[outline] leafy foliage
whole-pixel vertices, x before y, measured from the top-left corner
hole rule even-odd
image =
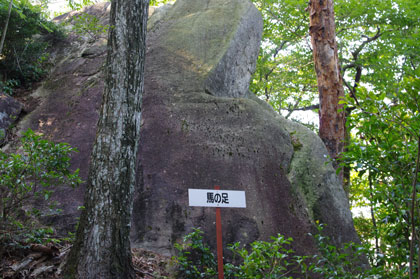
[[[85,13],[81,13],[81,14],[77,16],[74,20],[73,30],[79,35],[83,36],[86,35],[92,40],[96,40],[100,38],[105,38],[107,33],[108,33],[109,25],[102,25],[99,20],[96,16]]]
[[[149,5],[152,6],[159,6],[163,4],[170,3],[168,2],[173,2],[173,0],[150,0]]]
[[[323,226],[322,224],[318,226],[318,233],[314,237],[316,241],[319,252],[319,254],[312,256],[311,266],[314,273],[322,275],[321,278],[352,279],[377,279],[398,278],[402,279],[407,277],[403,273],[397,270],[388,268],[382,265],[378,266],[376,263],[377,258],[369,244],[344,243],[342,249],[330,244],[330,239],[322,234]],[[366,264],[368,260],[369,265]]]
[[[286,117],[290,116],[290,112],[300,107],[308,106],[317,101],[317,91],[315,74],[313,67],[312,55],[308,33],[308,16],[304,9],[307,7],[307,1],[303,0],[267,1],[269,0],[253,0],[254,4],[258,7],[262,14],[264,22],[264,30],[263,34],[262,45],[257,63],[257,66],[250,89],[259,96],[271,104],[276,111],[282,112],[286,111]]]
[[[398,84],[405,75],[408,67],[413,66],[417,67],[419,62],[419,49],[418,31],[420,23],[418,21],[419,6],[416,0],[357,1],[353,0],[334,0],[337,31],[337,37],[343,77],[348,95],[356,98],[358,86],[365,85],[379,91],[394,91],[399,89]],[[263,40],[255,74],[251,83],[251,90],[269,103],[278,111],[288,117],[292,117],[292,112],[301,109],[315,109],[318,102],[318,93],[312,58],[312,50],[308,33],[309,17],[306,11],[307,1],[302,0],[296,1],[252,0],[261,12],[264,20],[264,27]],[[359,103],[364,99],[358,98]]]
[[[75,187],[81,183],[77,170],[73,172],[69,171],[70,163],[69,153],[76,151],[67,144],[63,143],[56,144],[42,138],[31,130],[27,130],[22,137],[22,148],[21,152],[8,154],[0,152],[0,229],[4,231],[11,232],[16,236],[28,234],[26,233],[32,229],[27,225],[32,221],[30,217],[38,217],[45,213],[36,205],[39,200],[47,204],[52,213],[56,212],[55,207],[53,203],[48,202],[55,188],[63,184],[69,185]]]
[[[260,241],[256,241],[250,244],[250,249],[240,248],[240,243],[236,243],[230,246],[230,250],[237,256],[239,256],[241,262],[239,265],[229,264],[226,265],[227,273],[231,278],[246,278],[250,279],[255,278],[293,278],[292,275],[299,274],[297,271],[307,274],[307,266],[305,262],[307,257],[294,256],[294,251],[289,247],[293,240],[292,238],[286,238],[282,235],[278,233],[277,237],[271,237],[272,242]],[[300,266],[303,270],[297,270]]]
[[[214,254],[210,250],[210,249],[203,241],[203,232],[199,229],[194,229],[194,231],[184,237],[182,244],[176,243],[174,248],[178,250],[178,255],[176,258],[176,262],[178,265],[179,272],[177,276],[180,278],[210,278],[217,274],[217,265]]]
[[[46,74],[46,66],[48,59],[47,49],[50,44],[63,37],[63,33],[60,28],[45,18],[43,14],[40,6],[34,6],[27,0],[14,1],[8,29],[6,35],[5,44],[0,62],[0,80],[4,83],[3,88],[10,89],[15,86],[27,86],[31,83],[38,80]],[[2,28],[7,15],[8,0],[0,0],[0,23]],[[9,86],[12,80],[14,86]]]
[[[352,199],[355,206],[367,206],[370,210],[371,217],[367,220],[360,217],[356,223],[360,232],[365,236],[365,241],[374,240],[376,253],[381,257],[377,264],[386,265],[397,270],[407,270],[408,257],[410,249],[410,239],[412,235],[412,228],[418,228],[420,224],[420,217],[417,209],[413,210],[413,202],[418,206],[420,198],[417,189],[419,184],[416,178],[416,158],[419,152],[420,126],[419,114],[420,110],[420,83],[419,74],[409,77],[405,77],[402,83],[402,92],[398,94],[394,93],[393,101],[386,101],[386,94],[376,94],[371,91],[359,90],[359,95],[364,98],[363,104],[351,116],[355,135],[344,156],[348,164],[352,166],[356,172],[353,181]],[[418,229],[414,238],[419,239],[420,235]],[[419,250],[418,241],[414,249]],[[413,201],[413,189],[416,194]]]
[[[258,241],[251,243],[249,249],[241,248],[238,242],[229,247],[235,257],[232,262],[224,265],[225,278],[283,278],[287,279],[296,278],[312,278],[317,275],[321,278],[340,279],[373,279],[406,278],[406,273],[396,270],[390,270],[384,266],[377,266],[374,262],[376,258],[369,246],[352,243],[347,243],[341,248],[331,245],[329,238],[322,235],[323,225],[318,225],[318,233],[314,236],[320,253],[314,255],[302,256],[296,255],[290,247],[294,239],[286,238],[280,234],[271,238],[272,242]],[[201,230],[197,229],[186,236],[182,245],[176,244],[178,255],[175,260],[178,265],[178,278],[214,278],[217,274],[217,267],[215,257],[203,240]],[[371,267],[366,264],[369,259]]]
[[[374,265],[381,266],[403,278],[409,273],[419,272],[415,265],[418,257],[420,235],[419,231],[420,219],[418,208],[420,198],[416,158],[419,153],[420,113],[419,105],[420,101],[419,69],[420,61],[419,19],[420,7],[417,0],[390,0],[376,1],[334,0],[338,48],[346,94],[346,106],[349,143],[343,158],[342,166],[352,170],[349,184],[350,198],[353,206],[367,208],[370,216],[360,216],[355,219],[356,228],[366,244],[374,243],[369,252],[375,258]],[[309,16],[306,12],[307,1],[254,0],[264,18],[264,31],[262,47],[251,87],[254,92],[286,117],[294,117],[292,112],[301,109],[317,108],[317,96],[316,83],[312,63],[312,53],[308,37]]]
[[[13,88],[19,86],[20,82],[18,80],[10,79],[4,82],[0,81],[0,91],[1,91],[9,95],[12,95],[13,93]]]
[[[68,4],[71,9],[74,10],[78,10],[86,6],[94,4],[97,1],[91,0],[68,0]]]

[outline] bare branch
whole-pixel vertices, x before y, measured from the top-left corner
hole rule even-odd
[[[364,111],[364,110],[360,104],[357,98],[355,93],[356,89],[356,82],[354,87],[351,87],[343,78],[343,82],[345,86],[349,89],[350,95],[355,101],[358,107],[363,111]],[[360,80],[360,77],[357,78]],[[358,85],[358,82],[357,83]]]
[[[359,84],[361,78],[362,70],[362,66],[358,65],[357,67],[356,65],[356,72],[353,88],[352,92],[355,98],[355,95],[356,89]]]
[[[358,57],[360,53],[367,44],[378,39],[383,33],[381,33],[381,31],[380,27],[377,27],[377,32],[373,37],[369,37],[365,35],[362,35],[362,37],[366,38],[366,40],[362,42],[360,46],[353,52],[352,51],[352,55],[355,61],[357,61]]]
[[[301,98],[298,98],[298,100],[296,100],[296,102],[293,107],[292,109],[288,109],[289,112],[288,113],[285,117],[287,120],[293,112],[294,111],[296,110],[301,101]]]
[[[342,73],[344,76],[345,71],[351,68],[355,68],[356,67],[356,63],[352,62],[352,63],[346,65],[341,68]]]
[[[291,108],[287,108],[284,110],[291,111],[306,111],[310,110],[319,109],[319,104],[314,104],[316,105],[312,105],[304,107],[299,108],[295,108],[289,109]]]

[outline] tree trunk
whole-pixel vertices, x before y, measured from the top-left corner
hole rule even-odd
[[[420,168],[420,135],[417,139],[417,154],[416,165],[415,170],[413,175],[412,190],[411,202],[410,213],[411,218],[410,222],[411,228],[410,252],[409,259],[409,279],[414,279],[414,274],[415,266],[414,262],[415,254],[415,245],[419,237],[417,233],[416,222],[416,218],[418,214],[417,191],[417,187],[418,175]],[[420,278],[420,268],[418,265],[417,270],[417,277]],[[419,251],[419,258],[420,256],[420,247],[418,247]]]
[[[65,278],[134,278],[134,270],[132,266],[129,234],[132,205],[132,198],[136,174],[136,159],[139,139],[141,112],[141,104],[144,80],[145,42],[149,0],[113,0],[111,5],[110,28],[108,43],[107,63],[105,81],[105,86],[96,139],[91,158],[91,162],[85,197],[85,208],[82,213],[75,243],[69,257],[65,270]]]
[[[10,0],[8,9],[8,13],[2,35],[0,43],[0,54],[1,56],[2,52],[4,46],[4,43],[7,31],[10,18],[11,14],[12,4],[13,4],[13,0]]]
[[[343,150],[345,137],[345,112],[342,105],[338,102],[344,98],[344,91],[342,77],[341,77],[337,51],[337,46],[335,30],[333,0],[311,0],[309,5],[310,19],[310,33],[313,49],[313,53],[317,78],[320,103],[320,110],[319,114],[320,124],[319,133],[329,152],[330,157],[332,158],[334,167],[337,168],[338,164],[337,160]]]

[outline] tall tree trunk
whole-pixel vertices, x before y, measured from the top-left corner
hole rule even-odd
[[[6,35],[10,18],[11,14],[12,4],[13,6],[13,0],[10,0],[8,10],[8,14],[6,19],[5,26],[3,30],[1,39],[0,44],[0,54],[1,56],[2,52],[4,45]]]
[[[414,279],[414,273],[415,265],[414,267],[415,249],[415,245],[419,237],[417,233],[416,222],[416,218],[418,214],[417,191],[417,187],[418,175],[420,168],[420,135],[417,139],[417,154],[416,165],[415,170],[413,175],[412,190],[411,202],[410,213],[411,218],[410,222],[411,228],[410,252],[409,259],[409,279]],[[418,265],[417,270],[417,277],[420,278],[420,268]],[[420,256],[420,247],[418,247],[419,251],[419,258]]]
[[[337,168],[338,164],[337,160],[343,150],[345,137],[345,112],[342,104],[338,103],[344,96],[344,91],[342,78],[340,72],[337,50],[334,16],[333,0],[311,0],[309,4],[310,20],[310,33],[313,49],[313,53],[317,78],[320,103],[320,110],[319,114],[320,124],[319,133],[329,152],[330,157],[332,158],[334,167]]]
[[[148,0],[113,0],[111,6],[110,24],[111,28],[109,33],[105,87],[95,144],[92,153],[91,162],[85,197],[85,208],[82,213],[75,243],[69,257],[65,270],[65,278],[99,278],[103,279],[114,278],[134,278],[134,270],[132,266],[129,234],[132,205],[132,195],[135,184],[136,170],[136,159],[139,139],[142,93],[143,95],[146,27],[148,14]]]

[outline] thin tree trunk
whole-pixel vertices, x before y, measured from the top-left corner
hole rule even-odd
[[[338,164],[337,160],[343,150],[345,137],[345,112],[342,105],[338,102],[344,98],[344,91],[342,78],[340,72],[337,50],[334,16],[333,0],[311,0],[309,4],[310,20],[310,32],[313,51],[320,103],[319,117],[320,121],[319,133],[329,152],[330,157],[332,158],[334,167],[337,168]]]
[[[372,175],[370,171],[369,173],[368,179],[369,181],[370,199],[370,208],[372,224],[374,229],[375,237],[375,247],[376,255],[379,255],[380,251],[379,246],[379,238],[377,225],[374,211],[373,202],[373,194]]]
[[[416,241],[418,237],[416,227],[416,220],[415,216],[418,212],[417,195],[417,188],[416,190],[417,184],[418,176],[420,160],[420,136],[417,140],[418,146],[415,173],[414,171],[412,186],[412,196],[410,212],[411,216],[411,234],[410,247],[409,270],[409,278],[414,279],[414,265],[415,245]],[[418,278],[420,278],[420,267],[417,267],[418,273]],[[420,246],[419,249],[420,251]]]
[[[13,0],[10,0],[8,9],[8,13],[2,35],[0,45],[0,54],[1,56],[4,45],[6,35],[10,18],[11,14],[12,4],[13,4]]]
[[[136,161],[140,130],[141,104],[144,81],[145,41],[149,0],[114,0],[111,5],[110,26],[108,45],[107,63],[104,92],[96,139],[92,153],[91,162],[85,197],[85,208],[82,213],[75,243],[69,257],[65,270],[65,278],[99,278],[104,279],[113,278],[134,278],[134,270],[132,266],[129,234],[132,205],[132,197],[135,184],[136,170]]]

